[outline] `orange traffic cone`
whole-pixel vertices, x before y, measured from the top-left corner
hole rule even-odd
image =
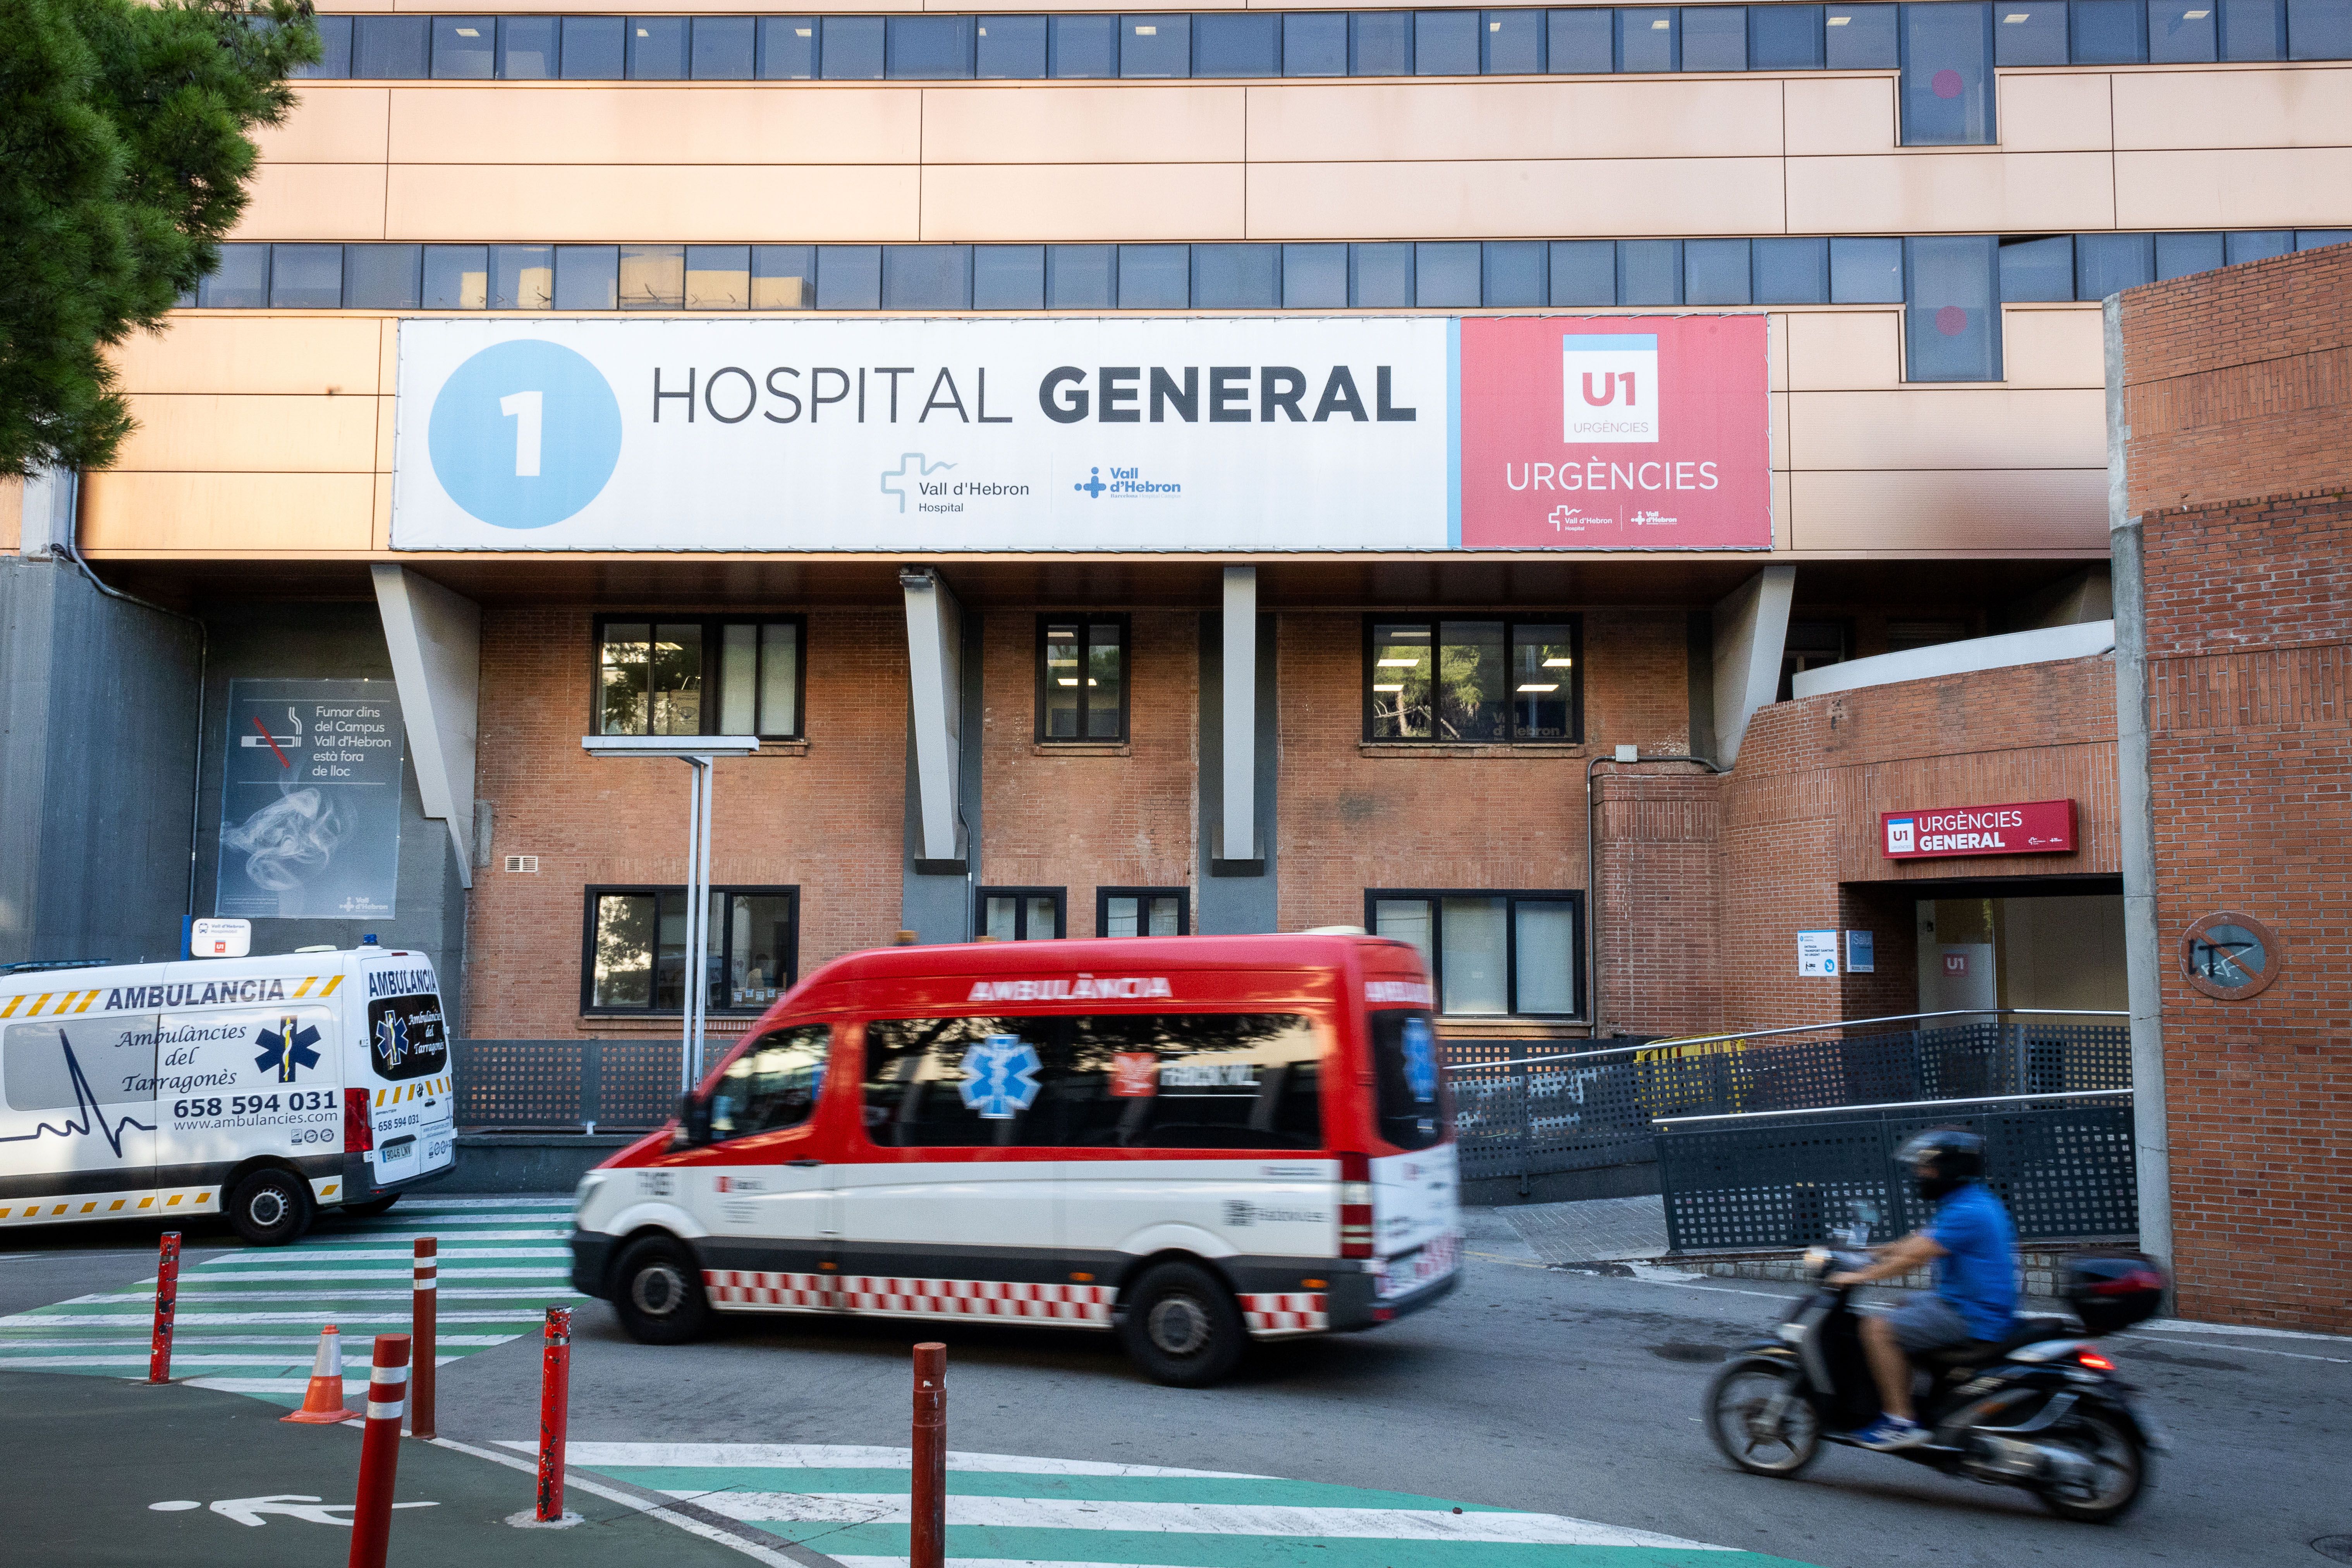
[[[307,1424],[337,1424],[352,1419],[353,1415],[344,1405],[339,1331],[330,1324],[323,1329],[302,1407],[281,1420]]]

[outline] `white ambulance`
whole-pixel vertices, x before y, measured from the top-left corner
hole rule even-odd
[[[274,1246],[299,1238],[322,1205],[379,1214],[422,1178],[446,1173],[454,1161],[454,1104],[448,1040],[434,969],[425,955],[372,944],[352,950],[131,965],[21,965],[0,974],[0,1231],[25,1225],[223,1214],[247,1241]]]

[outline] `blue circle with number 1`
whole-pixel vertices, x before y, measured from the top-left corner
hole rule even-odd
[[[620,411],[610,384],[589,360],[571,349],[541,340],[505,342],[474,353],[449,376],[434,401],[427,428],[432,468],[444,489],[462,509],[486,523],[507,529],[543,528],[574,515],[600,495],[617,466],[622,437]]]

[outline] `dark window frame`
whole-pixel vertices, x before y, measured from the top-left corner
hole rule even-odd
[[[1579,745],[1584,742],[1583,682],[1586,659],[1582,640],[1583,623],[1580,612],[1542,615],[1456,609],[1439,612],[1366,613],[1361,624],[1361,742],[1368,744],[1409,746],[1470,745]],[[1376,719],[1372,688],[1376,626],[1423,624],[1429,626],[1433,654],[1437,647],[1440,622],[1481,620],[1502,620],[1507,672],[1518,626],[1529,625],[1564,625],[1569,628],[1571,662],[1569,699],[1568,736],[1521,740],[1514,732],[1498,741],[1453,741],[1435,734],[1426,737],[1384,737],[1374,735]],[[1507,691],[1507,725],[1517,731],[1516,704],[1507,700],[1517,693]]]
[[[985,936],[985,904],[990,898],[1010,898],[1014,900],[1016,933],[1013,942],[1065,939],[1069,933],[1067,888],[1062,886],[996,885],[974,887],[971,911],[974,941]],[[1053,938],[1032,937],[1027,933],[1028,900],[1042,898],[1051,899],[1056,910],[1056,932]]]
[[[1181,936],[1191,934],[1191,889],[1183,886],[1098,886],[1096,890],[1096,917],[1095,932],[1097,939],[1106,939],[1109,900],[1115,897],[1129,897],[1140,900],[1172,897],[1178,900],[1178,929],[1175,934]]]
[[[1538,1018],[1570,1022],[1589,1022],[1591,1016],[1587,957],[1589,911],[1584,889],[1465,888],[1366,888],[1364,894],[1364,930],[1378,935],[1377,907],[1381,900],[1425,900],[1430,905],[1430,967],[1433,1005],[1429,1010],[1435,1018]],[[1506,900],[1507,1014],[1449,1014],[1444,1011],[1443,900],[1453,897]],[[1573,1011],[1569,1013],[1528,1013],[1519,1009],[1519,960],[1517,917],[1520,902],[1568,902],[1574,910],[1575,927],[1571,942]]]
[[[723,703],[720,665],[717,655],[722,645],[720,628],[729,625],[790,624],[796,627],[797,653],[793,705],[794,730],[791,733],[760,731],[760,740],[794,742],[807,739],[806,689],[809,656],[807,616],[797,611],[753,615],[714,615],[651,611],[599,613],[593,616],[588,651],[590,673],[586,734],[604,735],[602,713],[602,652],[606,626],[611,624],[697,624],[702,628],[704,669],[699,734],[724,734],[718,726]],[[755,673],[754,708],[756,716],[758,678]]]
[[[650,883],[593,883],[583,888],[583,916],[580,971],[580,1010],[583,1016],[613,1017],[681,1017],[683,1009],[657,1006],[658,987],[660,899],[668,894],[686,895],[685,884]],[[594,1003],[594,966],[598,901],[605,896],[653,896],[656,900],[656,940],[651,962],[656,983],[649,986],[649,1001],[645,1006]],[[714,900],[736,896],[781,897],[788,901],[790,939],[779,995],[788,993],[798,981],[798,949],[802,932],[801,885],[711,885],[708,893]],[[754,1018],[773,1004],[763,1002],[749,1006],[712,1005],[706,1009],[708,1016]],[[726,932],[721,929],[717,949],[722,980],[727,973]]]
[[[1035,633],[1034,732],[1035,743],[1053,746],[1119,745],[1129,743],[1134,661],[1131,618],[1127,612],[1109,613],[1038,614]],[[1074,622],[1081,627],[1081,653],[1085,647],[1083,631],[1094,625],[1116,624],[1119,634],[1120,679],[1118,731],[1114,737],[1085,734],[1089,711],[1085,701],[1086,688],[1079,687],[1079,735],[1057,738],[1047,733],[1048,628],[1051,624],[1069,624]]]

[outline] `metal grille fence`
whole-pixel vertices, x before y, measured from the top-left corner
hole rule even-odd
[[[676,1039],[453,1040],[457,1127],[467,1131],[646,1131],[663,1125],[676,1111],[681,1044]]]

